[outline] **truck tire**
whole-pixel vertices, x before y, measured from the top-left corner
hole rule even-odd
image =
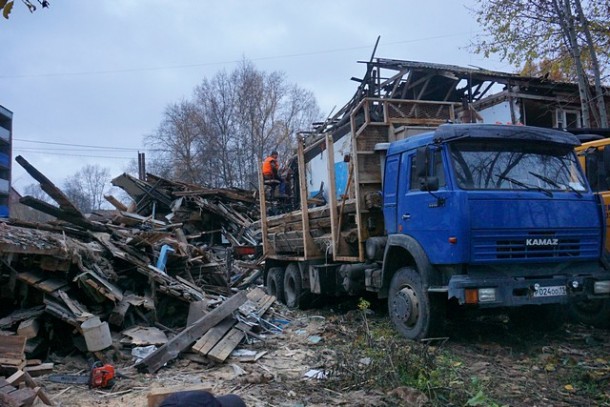
[[[269,269],[266,280],[266,284],[267,292],[270,295],[275,296],[277,301],[281,303],[285,303],[284,294],[284,276],[285,272],[282,267],[274,267]]]
[[[310,291],[303,287],[303,283],[299,267],[296,263],[290,263],[286,269],[283,285],[284,287],[284,296],[287,307],[303,309],[310,305],[312,295]]]
[[[583,323],[587,325],[591,325],[598,328],[606,328],[610,327],[610,300],[573,299],[568,305],[568,317],[574,322]]]
[[[440,336],[446,317],[446,301],[437,296],[424,291],[420,275],[412,267],[405,267],[398,270],[392,278],[389,289],[388,306],[389,315],[397,330],[408,339],[417,340],[428,337]]]

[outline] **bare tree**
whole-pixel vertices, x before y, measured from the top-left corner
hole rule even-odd
[[[203,182],[202,174],[201,135],[197,126],[197,107],[190,101],[184,100],[179,103],[173,104],[166,108],[162,122],[156,132],[145,139],[145,143],[153,147],[155,152],[154,157],[163,161],[171,170],[173,177],[191,183]]]
[[[256,184],[259,161],[272,150],[277,150],[285,157],[295,148],[296,131],[306,130],[314,122],[320,119],[319,109],[312,93],[287,82],[283,74],[278,72],[267,73],[257,70],[252,63],[244,60],[232,73],[220,72],[210,79],[205,79],[195,89],[193,99],[169,106],[159,127],[155,133],[146,137],[145,142],[155,152],[151,159],[167,163],[173,177],[180,180],[218,187],[234,187],[249,188]]]
[[[72,202],[76,206],[83,212],[87,213],[92,211],[101,209],[102,203],[105,202],[104,197],[105,190],[110,178],[110,173],[108,168],[103,168],[98,165],[86,165],[74,175],[68,178],[64,184],[64,192]]]
[[[556,64],[573,72],[579,86],[584,126],[591,127],[590,112],[594,117],[597,126],[609,127],[601,84],[602,66],[607,66],[610,59],[608,52],[597,52],[606,49],[610,40],[610,33],[607,29],[609,22],[610,0],[476,0],[478,6],[475,10],[478,22],[485,29],[485,36],[479,36],[471,46],[474,50],[487,56],[495,54],[515,65],[545,60],[550,68]],[[591,84],[594,84],[595,95],[591,95]]]
[[[203,144],[209,154],[206,154],[205,170],[210,174],[210,183],[215,186],[235,185],[237,178],[237,169],[232,160],[236,155],[238,140],[238,129],[236,113],[236,106],[234,84],[225,71],[219,73],[210,81],[205,79],[195,90],[196,102],[200,110],[199,121],[198,125],[203,137]]]

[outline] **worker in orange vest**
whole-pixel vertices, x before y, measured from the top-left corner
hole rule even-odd
[[[280,175],[278,160],[278,151],[272,151],[272,153],[263,161],[262,168],[263,177],[265,181],[272,181],[265,183],[270,187],[269,196],[272,197],[286,198],[285,190],[285,186],[284,179]],[[276,187],[279,186],[279,196],[276,196]]]
[[[263,178],[266,180],[280,180],[279,172],[278,155],[278,151],[273,151],[263,162],[262,166]]]

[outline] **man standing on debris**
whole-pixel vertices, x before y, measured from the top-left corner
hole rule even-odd
[[[278,155],[278,151],[273,151],[263,162],[262,168],[263,176],[265,180],[280,180],[279,172]]]
[[[271,187],[270,197],[274,197],[275,189],[279,184],[279,189],[280,195],[284,195],[284,183],[279,171],[278,156],[279,156],[278,152],[274,150],[267,158],[263,161],[262,168],[263,177],[265,181],[272,181],[270,182],[264,182]]]

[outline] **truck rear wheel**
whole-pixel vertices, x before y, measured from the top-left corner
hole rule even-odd
[[[388,308],[390,317],[394,325],[401,334],[410,339],[417,340],[427,337],[437,336],[441,333],[446,315],[443,299],[425,292],[423,288],[420,275],[411,267],[405,267],[398,270],[391,279],[388,301]]]
[[[287,267],[283,282],[284,290],[284,296],[286,304],[289,308],[298,308],[303,309],[309,306],[311,301],[311,292],[303,287],[303,283],[299,267],[296,263],[290,263]]]
[[[610,300],[607,299],[591,300],[583,298],[581,299],[575,299],[571,300],[568,306],[568,315],[572,321],[594,326],[598,328],[608,328],[610,325]]]
[[[268,272],[266,282],[266,286],[268,294],[276,297],[277,301],[283,303],[285,302],[284,295],[284,278],[285,272],[283,268],[279,267],[272,267]]]

